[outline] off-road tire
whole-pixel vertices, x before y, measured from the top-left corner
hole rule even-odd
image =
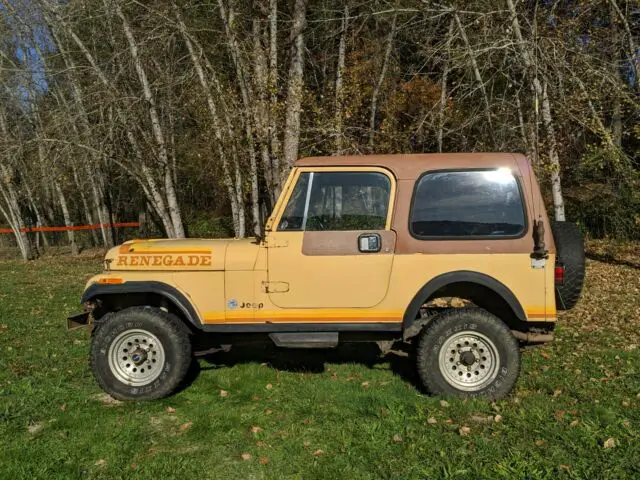
[[[560,222],[552,221],[551,228],[555,241],[557,252],[557,261],[565,266],[564,281],[562,285],[556,285],[555,291],[556,303],[557,308],[561,310],[568,310],[574,307],[579,300],[583,285],[585,273],[585,258],[584,239],[582,233],[577,225],[569,222]]]
[[[157,308],[145,306],[141,307],[132,307],[110,314],[97,324],[93,331],[90,358],[90,367],[99,385],[106,393],[119,400],[156,400],[170,395],[183,382],[192,361],[191,343],[188,335],[180,325],[180,320],[174,315]],[[161,345],[163,357],[162,365],[152,365],[161,370],[160,374],[147,384],[139,385],[128,384],[119,379],[115,369],[110,364],[111,345],[129,331],[146,332],[157,339]]]
[[[430,394],[437,395],[468,397],[482,397],[493,400],[501,399],[508,395],[517,380],[520,370],[520,355],[519,344],[505,323],[491,313],[479,308],[462,308],[444,311],[427,324],[419,335],[416,351],[416,364],[419,377],[424,387]],[[471,371],[466,371],[467,367],[456,362],[446,363],[449,374],[441,366],[441,355],[445,356],[445,362],[462,358],[442,349],[449,348],[457,338],[469,338],[470,345],[465,347],[463,339],[458,347],[469,348],[471,354],[479,355]],[[486,380],[476,386],[458,387],[446,379],[462,372],[465,377],[469,374],[474,375],[477,370],[481,379],[486,375]],[[495,351],[490,364],[481,360],[486,355],[474,346]],[[486,374],[480,368],[491,368],[491,374]],[[456,363],[458,370],[450,370]],[[477,338],[477,344],[471,338]]]

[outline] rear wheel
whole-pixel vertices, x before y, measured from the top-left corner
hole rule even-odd
[[[557,251],[557,262],[565,266],[564,279],[562,285],[556,285],[555,293],[556,299],[556,304],[558,309],[567,310],[573,308],[579,300],[583,285],[585,273],[585,260],[584,239],[582,233],[577,225],[569,222],[562,222],[552,221],[551,226]]]
[[[478,308],[463,308],[446,311],[435,318],[424,328],[419,337],[417,349],[417,371],[424,386],[431,394],[470,397],[478,396],[493,399],[500,399],[509,394],[519,375],[520,367],[520,353],[518,343],[507,326],[498,318],[486,311]]]
[[[174,315],[153,307],[131,307],[109,315],[108,319],[96,327],[93,333],[90,361],[95,378],[102,389],[113,397],[122,400],[149,400],[162,398],[172,393],[184,379],[192,359],[190,339],[186,332],[181,328],[179,319]]]

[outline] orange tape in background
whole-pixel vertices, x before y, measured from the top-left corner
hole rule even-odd
[[[101,228],[122,228],[129,227],[136,228],[140,226],[140,222],[119,222],[121,223],[105,224],[82,225],[76,226],[53,226],[49,227],[45,226],[19,229],[22,233],[38,232],[53,232],[76,231],[100,229]],[[0,228],[0,234],[5,233],[13,233],[13,230],[9,228]]]

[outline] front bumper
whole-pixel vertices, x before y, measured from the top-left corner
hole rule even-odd
[[[91,321],[90,320],[90,312],[83,312],[77,313],[72,315],[67,318],[67,326],[68,330],[75,330],[90,325]]]

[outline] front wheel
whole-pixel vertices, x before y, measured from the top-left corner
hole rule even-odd
[[[93,373],[100,387],[111,396],[120,400],[150,400],[162,398],[172,393],[184,379],[192,359],[190,339],[187,333],[181,328],[179,319],[173,315],[157,308],[149,307],[131,307],[112,314],[94,330],[91,348],[90,362]]]
[[[499,318],[484,310],[477,308],[461,308],[447,311],[439,315],[426,325],[420,335],[417,348],[417,368],[420,379],[429,393],[437,395],[450,395],[466,397],[483,397],[495,400],[503,398],[509,394],[519,375],[520,367],[520,352],[518,343],[507,326]]]

